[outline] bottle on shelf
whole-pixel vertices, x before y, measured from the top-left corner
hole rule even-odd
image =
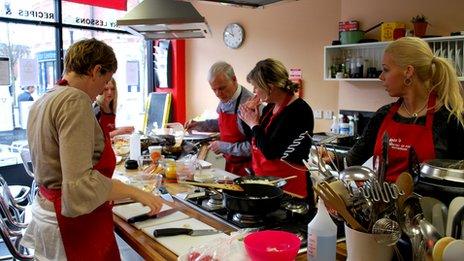
[[[341,118],[339,125],[339,133],[345,135],[349,135],[349,120],[347,116],[345,115],[340,115],[340,120]]]
[[[349,120],[349,134],[350,136],[354,136],[355,129],[354,126],[355,128],[354,123],[353,116],[348,116]]]
[[[136,131],[134,131],[130,138],[130,152],[129,157],[131,160],[135,160],[138,161],[141,155],[141,146],[140,139],[141,135]]]
[[[332,133],[337,134],[339,133],[339,125],[337,117],[335,115],[333,116],[332,117],[332,124],[330,130]]]
[[[354,137],[357,137],[358,135],[359,129],[358,131],[359,125],[359,118],[358,113],[355,113],[353,117],[353,126],[354,124],[353,129],[354,129],[353,134]]]
[[[318,210],[315,216],[312,220],[308,225],[307,250],[307,260],[312,261],[321,260],[328,261],[335,260],[336,256],[336,241],[337,227],[331,218],[325,206],[323,200],[319,199],[317,205]]]

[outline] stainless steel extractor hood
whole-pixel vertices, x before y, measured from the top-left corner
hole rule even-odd
[[[197,38],[204,38],[210,36],[210,30],[205,20],[191,3],[187,2],[172,0],[145,0],[131,10],[123,17],[117,20],[118,26],[124,27],[133,34],[143,35],[146,39],[174,39]]]
[[[185,1],[191,1],[189,2],[198,1],[204,1],[208,2],[234,6],[240,7],[244,7],[257,8],[261,7],[263,8],[267,6],[272,5],[279,3],[294,1],[299,1],[297,0],[182,0]]]

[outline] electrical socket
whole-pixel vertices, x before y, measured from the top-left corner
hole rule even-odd
[[[320,119],[324,118],[322,116],[322,110],[316,110],[315,109],[314,114],[315,119]]]
[[[330,110],[327,110],[323,111],[323,118],[326,119],[332,119],[333,113],[334,112]]]

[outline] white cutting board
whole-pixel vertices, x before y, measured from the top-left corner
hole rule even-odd
[[[153,233],[154,229],[169,228],[179,228],[202,229],[213,229],[212,227],[196,219],[192,218],[187,218],[189,219],[185,219],[167,223],[165,223],[150,227],[142,228],[142,231],[168,249],[174,253],[178,256],[181,256],[187,253],[191,247],[197,247],[204,244],[210,244],[215,241],[222,238],[229,238],[229,236],[223,233],[201,236],[194,236],[182,235],[154,238]]]
[[[448,209],[448,213],[446,229],[446,234],[447,236],[451,236],[452,223],[454,218],[454,217],[459,210],[460,208],[464,206],[464,197],[457,197],[452,200]]]
[[[113,213],[114,213],[126,221],[130,218],[141,214],[148,213],[150,209],[147,207],[139,203],[134,203],[130,204],[122,205],[113,207]],[[166,216],[158,218],[154,218],[132,224],[138,229],[141,229],[145,227],[148,227],[160,224],[189,218],[189,216],[180,211],[176,211]],[[160,211],[160,212],[166,210],[173,209],[169,206],[164,203]]]
[[[162,224],[180,220],[187,219],[189,218],[189,216],[179,211],[177,211],[173,213],[163,217],[150,219],[143,221],[134,223],[133,225],[137,228],[140,229],[147,227],[151,227]]]
[[[139,215],[144,214],[150,212],[150,208],[146,206],[144,206],[140,203],[136,202],[136,203],[114,206],[113,209],[113,213],[117,215],[126,221],[130,218]],[[163,204],[162,210],[163,210],[167,209],[172,208],[168,206]]]

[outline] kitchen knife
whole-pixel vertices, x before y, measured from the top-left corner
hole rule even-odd
[[[174,201],[171,195],[164,186],[160,186],[158,189],[160,196],[160,197],[169,202],[174,202]]]
[[[165,228],[163,229],[155,229],[153,232],[154,237],[158,237],[173,236],[180,235],[199,236],[210,235],[220,233],[220,231],[213,229],[201,229],[197,230],[185,228]]]
[[[135,216],[128,219],[127,222],[131,224],[137,222],[145,221],[146,220],[155,218],[159,218],[167,216],[177,211],[178,210],[174,208],[170,208],[172,209],[165,210],[158,213],[154,215],[148,215],[147,213]]]

